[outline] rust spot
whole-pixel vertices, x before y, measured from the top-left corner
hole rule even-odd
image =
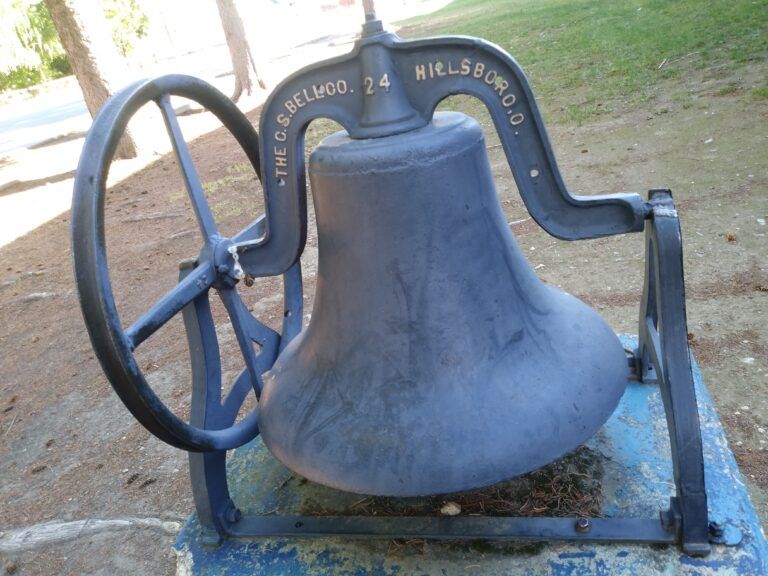
[[[142,483],[139,487],[141,489],[145,488],[153,484],[157,481],[155,478],[149,478],[143,482]]]

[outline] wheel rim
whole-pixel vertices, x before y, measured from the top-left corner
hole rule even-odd
[[[265,219],[260,217],[231,239],[222,237],[219,233],[169,100],[171,95],[184,97],[197,102],[213,113],[232,134],[245,152],[257,175],[261,177],[258,136],[249,121],[225,95],[201,80],[183,75],[169,75],[132,84],[113,96],[97,115],[86,139],[75,179],[72,213],[73,264],[82,310],[93,347],[111,384],[126,406],[142,425],[160,439],[174,446],[191,451],[229,450],[248,442],[258,434],[258,406],[239,423],[234,423],[245,393],[252,387],[258,396],[260,388],[260,374],[270,367],[279,350],[301,330],[301,274],[298,262],[284,274],[284,302],[286,311],[281,335],[272,331],[251,315],[238,296],[234,286],[241,277],[237,268],[237,242],[254,241],[264,235]],[[127,330],[123,328],[114,300],[107,261],[104,220],[106,181],[115,150],[128,122],[141,106],[154,100],[161,110],[205,244],[194,266],[187,266],[182,272],[180,282]],[[236,334],[247,367],[236,380],[229,395],[215,412],[211,428],[193,426],[176,416],[155,393],[140,370],[132,353],[140,344],[178,313],[183,311],[188,332],[193,318],[200,329],[198,334],[189,334],[191,346],[194,340],[209,357],[212,345],[218,347],[210,314],[208,294],[212,287],[218,289]],[[221,388],[221,380],[204,384],[209,390]],[[261,353],[255,355],[252,342],[261,344]]]

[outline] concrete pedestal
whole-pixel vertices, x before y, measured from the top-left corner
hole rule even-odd
[[[721,544],[713,544],[711,555],[703,558],[686,557],[677,546],[656,545],[596,544],[552,542],[544,543],[426,542],[396,547],[387,539],[316,538],[228,540],[218,547],[206,546],[197,517],[193,514],[179,535],[174,549],[178,556],[179,575],[348,575],[353,576],[469,575],[555,574],[559,575],[606,574],[649,575],[668,574],[701,575],[727,574],[754,575],[768,574],[768,546],[698,367],[693,365],[703,438],[706,478],[710,518],[725,525]],[[658,387],[631,382],[615,414],[586,445],[602,460],[601,509],[604,517],[657,517],[674,493],[666,422]],[[233,452],[228,463],[228,478],[233,499],[244,514],[305,514],[307,509],[340,510],[355,504],[362,496],[333,490],[297,479],[268,452],[259,439]]]

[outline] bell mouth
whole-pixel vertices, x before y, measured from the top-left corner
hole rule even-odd
[[[432,369],[433,379],[429,382],[401,377],[397,371],[403,367],[370,368],[367,348],[378,336],[360,333],[363,352],[353,353],[338,364],[310,351],[314,344],[300,336],[284,353],[267,376],[261,402],[261,433],[266,445],[286,466],[312,481],[346,491],[369,495],[405,497],[455,493],[496,484],[545,466],[573,451],[594,435],[617,407],[630,376],[624,348],[610,329],[594,330],[602,321],[596,313],[575,298],[552,288],[552,306],[565,305],[564,311],[548,313],[549,330],[539,332],[537,339],[513,334],[498,358],[472,363],[454,351],[437,355],[443,370]],[[311,372],[315,378],[304,379],[302,389],[310,398],[305,398],[291,384]],[[587,339],[581,331],[565,329],[576,324],[593,326]],[[274,417],[284,425],[275,426]]]
[[[265,379],[260,404],[260,429],[265,444],[286,466],[310,480],[346,491],[382,496],[417,496],[452,493],[491,485],[534,470],[568,453],[592,436],[615,410],[627,384],[629,368],[621,342],[597,313],[579,300],[538,280],[515,241],[497,200],[480,125],[461,113],[442,114],[430,127],[389,138],[349,142],[339,135],[316,149],[309,164],[318,230],[319,256],[315,304],[309,326],[280,355]]]

